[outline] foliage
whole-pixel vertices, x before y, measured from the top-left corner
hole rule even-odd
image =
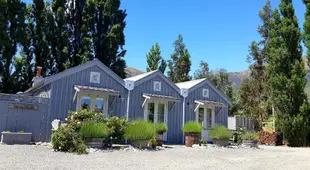
[[[24,131],[18,131],[18,133],[24,133]]]
[[[191,69],[191,64],[190,55],[188,50],[183,42],[183,38],[181,34],[180,35],[179,33],[178,38],[174,43],[174,51],[172,55],[171,56],[171,60],[168,61],[168,68],[169,66],[168,77],[175,83],[182,82],[186,81],[191,80],[189,73]]]
[[[159,133],[163,133],[168,131],[168,127],[167,126],[165,123],[155,123],[155,125],[156,133],[161,134]]]
[[[310,1],[308,0],[303,0],[303,4],[304,3],[306,7],[305,20],[303,27],[304,33],[303,37],[304,43],[308,50],[307,51],[307,55],[308,61],[307,59],[308,63],[307,63],[309,67],[310,65]]]
[[[299,114],[292,116],[284,115],[280,115],[278,120],[277,123],[281,129],[288,144],[290,146],[296,147],[297,146],[306,146],[307,144],[307,134],[308,136],[310,126],[309,125],[310,105],[308,104],[303,104],[301,108],[301,110]]]
[[[212,128],[210,132],[209,131],[209,136],[214,140],[228,140],[232,137],[232,133],[224,126],[217,126],[213,128]]]
[[[268,55],[267,59],[268,63],[267,67],[268,73],[268,85],[270,98],[277,114],[277,122],[279,122],[280,128],[284,135],[287,141],[290,141],[292,146],[301,145],[305,145],[303,138],[305,138],[304,131],[299,128],[305,127],[303,121],[307,121],[307,114],[303,113],[302,108],[303,105],[309,105],[306,102],[306,95],[304,91],[306,83],[306,72],[302,58],[301,33],[295,13],[292,1],[281,0],[279,8],[274,10],[272,15],[273,19],[271,23],[270,37],[267,44],[267,49]]]
[[[267,112],[267,99],[266,95],[267,91],[267,77],[266,64],[267,52],[266,45],[270,36],[271,22],[272,18],[271,13],[272,15],[272,9],[269,0],[267,1],[262,10],[258,13],[263,24],[258,27],[258,31],[261,36],[262,40],[257,42],[253,41],[249,47],[249,54],[247,60],[250,65],[249,67],[251,72],[250,77],[243,81],[240,88],[240,101],[243,110],[246,115],[254,119],[255,130],[261,130],[262,126],[262,122],[265,121],[268,115]]]
[[[127,121],[123,118],[119,118],[115,116],[114,117],[110,117],[105,119],[105,123],[108,131],[113,139],[123,139],[123,137],[125,130],[127,126]]]
[[[233,142],[238,145],[240,145],[242,142],[242,133],[240,132],[235,132],[233,133],[234,139],[234,141]]]
[[[156,148],[157,144],[157,141],[155,137],[154,137],[149,141],[151,142],[151,146],[152,148]]]
[[[200,143],[205,145],[206,143],[207,145],[207,141],[205,139],[201,139],[200,142]]]
[[[131,122],[130,122],[125,131],[124,137],[129,140],[132,141],[145,140],[149,140],[156,136],[156,132],[154,124],[151,123],[143,120],[136,120]]]
[[[241,137],[242,137],[242,140],[259,140],[259,136],[257,132],[249,131],[247,131],[243,133]]]
[[[188,121],[188,123],[187,121],[183,127],[182,126],[182,131],[185,133],[201,133],[203,129],[200,123],[192,121]]]
[[[102,113],[98,113],[93,111],[89,111],[85,109],[83,110],[73,111],[69,111],[69,115],[67,119],[67,120],[69,123],[74,122],[82,122],[86,120],[97,120],[95,121],[102,120],[103,122],[104,118],[104,115]]]
[[[87,151],[85,147],[82,145],[84,144],[82,139],[80,135],[76,130],[76,129],[69,124],[67,125],[65,125],[58,128],[52,135],[51,143],[52,143],[54,149],[57,150],[66,152],[70,152],[87,153]]]
[[[92,121],[86,121],[88,122],[83,122],[83,123],[79,131],[81,135],[84,139],[87,138],[107,138],[109,135],[109,131],[108,133],[107,127],[104,123],[100,123]]]
[[[147,60],[147,65],[148,63],[147,69],[146,67],[147,72],[159,69],[162,73],[166,73],[165,72],[167,65],[166,61],[162,58],[159,44],[157,43],[154,45],[153,45],[149,52],[146,56]]]

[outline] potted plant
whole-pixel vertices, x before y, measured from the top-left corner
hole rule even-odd
[[[213,143],[218,146],[228,146],[228,142],[231,137],[232,137],[232,133],[229,130],[229,129],[224,126],[220,125],[221,126],[217,126],[213,128],[212,128],[209,134],[210,138],[214,139],[213,140]]]
[[[168,131],[168,127],[167,126],[165,123],[157,123],[155,124],[156,134],[157,134],[156,137],[157,146],[162,146],[163,142],[163,134]]]
[[[82,137],[85,141],[88,147],[93,147],[100,148],[104,146],[104,141],[106,141],[109,135],[109,133],[105,124],[92,121],[88,121],[83,123],[80,129],[80,133]]]
[[[242,137],[242,144],[243,146],[252,147],[257,147],[257,145],[259,137],[258,133],[257,133],[253,131],[246,131],[246,132],[242,134],[241,139]]]
[[[193,144],[198,143],[198,140],[201,133],[203,129],[201,125],[201,124],[197,123],[199,122],[190,121],[186,123],[185,124],[182,128],[182,130],[185,134],[185,146],[190,147],[192,147]]]
[[[22,131],[16,132],[5,131],[1,133],[1,143],[8,144],[30,144],[31,140],[32,133],[26,133]]]
[[[131,143],[134,147],[143,148],[148,146],[148,141],[155,137],[156,133],[155,127],[154,124],[147,121],[141,120],[136,120],[131,122],[130,122],[125,130],[124,137],[131,142]]]

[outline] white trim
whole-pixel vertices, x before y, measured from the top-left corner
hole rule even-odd
[[[183,109],[182,120],[182,127],[184,127],[185,123],[185,98],[187,97],[183,96],[183,106],[182,111]],[[182,144],[183,142],[184,144],[185,137],[185,133],[183,132]]]
[[[144,108],[144,120],[147,121],[148,119],[148,102],[146,98],[145,103],[143,106]]]
[[[142,102],[142,107],[144,107],[147,102],[150,98],[149,96],[145,95],[142,96],[145,98],[145,99],[143,103]]]
[[[158,101],[154,101],[154,123],[158,123],[158,112],[159,102]]]
[[[131,90],[129,90],[127,96],[127,102],[126,115],[126,121],[129,121],[129,110],[130,104],[129,106],[130,102],[130,96]],[[143,107],[143,106],[142,105],[142,107]]]

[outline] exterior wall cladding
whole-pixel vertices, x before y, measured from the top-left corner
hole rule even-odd
[[[183,134],[181,130],[182,122],[182,97],[178,91],[177,91],[172,87],[164,80],[159,76],[156,76],[152,78],[137,86],[132,90],[130,97],[129,119],[131,120],[138,119],[144,119],[144,109],[142,105],[144,101],[143,93],[157,94],[161,95],[177,97],[181,101],[175,102],[169,102],[168,105],[168,120],[167,127],[168,125],[167,139],[167,143],[182,143],[182,134]],[[156,81],[160,81],[161,83],[161,91],[154,91],[153,88],[153,82]],[[139,83],[140,80],[135,83]],[[147,79],[148,77],[144,78]]]
[[[201,87],[194,89],[195,90],[189,92],[188,96],[185,100],[186,102],[185,111],[185,122],[190,121],[195,121],[195,114],[194,110],[196,106],[197,105],[193,102],[196,100],[209,100],[223,103],[226,105],[228,105],[228,103],[215,91],[210,87],[207,83],[203,82],[205,84],[201,86],[201,84],[195,85]],[[223,125],[227,127],[228,115],[228,108],[215,107],[215,123],[218,124]],[[209,89],[209,98],[204,98],[202,95],[203,88],[208,89]]]
[[[68,115],[68,110],[76,110],[77,97],[73,102],[73,98],[75,93],[74,85],[80,85],[96,87],[113,89],[119,91],[120,91],[120,97],[117,97],[116,108],[115,116],[122,117],[125,115],[126,109],[126,102],[127,91],[124,86],[123,86],[109,75],[96,65],[89,68],[71,75],[56,81],[51,84],[51,111],[53,116],[49,120],[57,119],[64,120]],[[98,84],[94,83],[90,83],[90,72],[100,72],[100,83]]]

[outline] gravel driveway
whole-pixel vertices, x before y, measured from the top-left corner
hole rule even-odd
[[[27,145],[0,145],[0,169],[103,169],[107,170],[114,169],[131,169],[135,170],[160,169],[201,169],[249,169],[253,170],[264,169],[291,169],[310,169],[310,148],[304,148],[270,147],[260,146],[260,149],[249,149],[217,148],[186,148],[182,146],[176,146],[158,151],[134,151],[130,150],[126,151],[106,151],[102,153],[93,153],[86,155],[76,155],[68,153],[55,152],[51,149],[45,146]]]

